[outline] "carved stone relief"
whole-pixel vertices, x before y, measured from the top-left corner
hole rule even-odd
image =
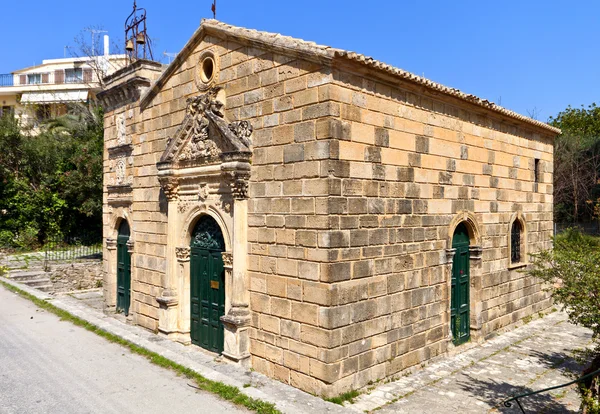
[[[117,138],[117,145],[122,145],[126,144],[126,134],[125,113],[124,115],[123,113],[116,116]]]

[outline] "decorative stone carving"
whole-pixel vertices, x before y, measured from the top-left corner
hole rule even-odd
[[[116,165],[115,172],[116,173],[115,182],[116,185],[120,185],[125,184],[126,165],[125,160],[124,158],[121,158],[116,161]]]
[[[179,186],[178,179],[171,177],[159,177],[159,181],[168,200],[170,201],[174,201],[178,199]]]
[[[209,158],[217,156],[220,152],[214,141],[209,139],[209,128],[210,122],[205,112],[209,111],[221,118],[223,118],[222,108],[223,104],[216,99],[219,88],[210,88],[206,94],[187,99],[187,105],[186,112],[192,121],[190,133],[191,133],[191,138],[186,146],[179,155],[179,160],[193,160],[199,158]]]
[[[250,138],[253,132],[253,128],[249,121],[236,121],[229,124],[229,128],[247,147],[251,147],[251,142]]]
[[[188,247],[176,247],[176,256],[179,261],[185,261],[189,260],[190,254],[190,250],[192,250]]]
[[[231,252],[222,252],[222,256],[223,262],[225,268],[232,268],[233,264],[233,256]]]
[[[224,198],[221,203],[221,207],[224,212],[229,213],[231,212],[232,204],[230,200],[225,200]]]
[[[126,133],[125,116],[124,114],[120,114],[116,116],[117,138],[117,145],[122,145],[126,144]]]
[[[200,187],[198,194],[198,199],[201,201],[203,201],[207,199],[209,195],[209,189],[207,184],[202,184]]]
[[[190,203],[187,201],[183,200],[179,200],[178,207],[178,212],[182,214],[186,212],[189,208],[190,207]]]
[[[231,181],[230,185],[231,187],[232,195],[234,199],[246,199],[248,196],[248,187],[250,175],[249,171],[230,171]]]

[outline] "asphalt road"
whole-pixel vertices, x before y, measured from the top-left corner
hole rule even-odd
[[[145,359],[84,329],[63,321],[54,315],[39,309],[35,305],[0,286],[0,413],[78,413],[200,413],[242,413],[247,412],[210,394],[196,390],[188,385],[189,381],[176,375],[170,371],[154,366]]]

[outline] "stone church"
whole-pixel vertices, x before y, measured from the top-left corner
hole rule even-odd
[[[155,62],[140,60],[106,78],[106,90],[99,95],[105,109],[104,191],[104,290],[107,312],[122,312],[134,323],[179,342],[199,347],[314,394],[332,396],[392,376],[470,341],[480,341],[500,329],[551,306],[540,282],[523,273],[532,252],[551,247],[553,141],[559,130],[476,97],[439,84],[359,54],[270,33],[234,27],[215,20],[205,20],[173,62],[166,68]]]

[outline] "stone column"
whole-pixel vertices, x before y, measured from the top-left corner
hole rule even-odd
[[[103,288],[105,304],[105,311],[110,312],[115,310],[116,306],[116,285],[117,281],[116,268],[116,257],[117,241],[111,238],[107,238],[106,241],[107,257],[105,262],[104,277]]]
[[[178,263],[176,259],[176,249],[178,244],[179,228],[179,221],[178,203],[179,199],[178,192],[179,186],[176,178],[170,177],[161,180],[161,184],[168,201],[168,213],[166,257],[166,271],[163,277],[162,284],[163,290],[162,295],[156,298],[159,305],[159,318],[158,329],[159,333],[168,337],[176,337],[178,333],[177,324],[177,308],[178,304],[177,285],[177,271]]]
[[[131,238],[126,242],[127,251],[130,257],[130,303],[129,312],[126,318],[126,320],[134,323],[138,323],[135,319],[138,310],[137,307],[134,307],[135,302],[133,300],[133,289],[134,275],[133,271],[136,267],[133,265],[134,261],[134,249],[135,243]]]
[[[171,308],[177,306],[169,317],[177,317],[176,323],[178,330],[177,341],[186,344],[191,343],[190,328],[190,314],[191,310],[190,295],[190,255],[191,251],[190,247],[177,247],[176,252],[178,267],[178,290],[177,292],[179,303],[172,301],[168,304]]]
[[[224,350],[223,355],[245,366],[249,366],[249,338],[248,329],[251,320],[249,308],[249,293],[247,288],[248,226],[248,202],[247,198],[248,176],[235,173],[232,185],[232,191],[234,200],[233,207],[233,232],[232,255],[224,252],[223,257],[226,272],[230,266],[232,274],[231,307],[226,315],[221,318],[225,327]]]
[[[450,329],[450,325],[451,317],[450,313],[451,311],[451,295],[452,273],[453,259],[456,252],[456,248],[446,248],[446,272],[448,276],[447,283],[447,292],[446,296],[445,305],[447,312],[448,319],[444,321],[446,323],[444,324],[445,328],[443,329],[448,329],[447,339],[452,342],[453,334]]]
[[[480,339],[483,322],[482,318],[483,306],[483,302],[481,297],[482,287],[482,256],[483,250],[481,246],[475,245],[471,245],[469,248],[469,257],[470,277],[471,281],[470,286],[470,326],[472,339],[476,341]]]

